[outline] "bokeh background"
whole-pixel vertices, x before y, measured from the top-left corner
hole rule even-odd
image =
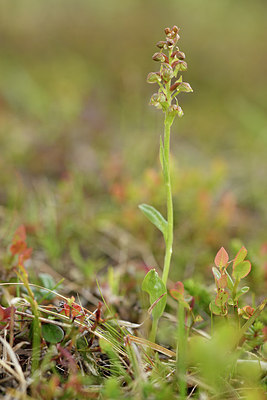
[[[181,27],[180,49],[185,52],[189,68],[182,76],[193,87],[194,93],[179,97],[185,116],[174,123],[172,134],[172,163],[175,211],[175,241],[171,279],[188,279],[189,284],[212,281],[210,266],[219,247],[225,246],[232,255],[242,243],[247,247],[254,266],[251,285],[264,292],[262,280],[266,263],[266,239],[267,217],[266,199],[267,145],[266,25],[267,5],[266,0],[114,0],[110,1],[72,0],[1,0],[0,5],[0,219],[0,233],[4,249],[19,223],[25,223],[31,244],[34,248],[35,266],[44,263],[74,281],[91,284],[97,272],[100,278],[108,273],[113,285],[127,272],[128,286],[123,286],[127,291],[138,274],[142,275],[146,266],[161,268],[164,251],[162,237],[137,209],[139,203],[150,203],[165,213],[165,200],[158,156],[159,140],[163,127],[163,114],[147,104],[154,88],[146,83],[146,75],[158,67],[151,57],[156,50],[155,43],[164,38],[163,28],[175,24]],[[120,289],[112,287],[114,293]]]

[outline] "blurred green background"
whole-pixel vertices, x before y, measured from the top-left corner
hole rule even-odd
[[[158,67],[151,57],[156,50],[155,43],[164,38],[163,28],[175,24],[181,27],[180,49],[185,52],[189,68],[182,77],[191,84],[195,93],[179,97],[185,116],[174,123],[172,135],[172,160],[175,212],[175,244],[172,272],[173,280],[195,276],[210,277],[210,266],[218,247],[224,246],[234,253],[242,243],[247,246],[254,265],[254,285],[261,282],[266,255],[265,248],[267,221],[266,197],[267,145],[266,25],[267,5],[266,0],[115,0],[111,1],[55,0],[1,0],[0,5],[0,180],[0,231],[2,242],[5,246],[19,223],[26,223],[36,256],[74,279],[91,278],[95,271],[105,271],[109,265],[119,266],[133,275],[141,265],[161,266],[164,252],[162,237],[146,220],[137,208],[138,203],[148,202],[164,212],[164,197],[158,157],[159,137],[163,128],[163,115],[147,104],[154,88],[146,83],[146,75]]]

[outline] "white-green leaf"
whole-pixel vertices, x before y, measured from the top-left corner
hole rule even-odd
[[[221,274],[219,270],[215,267],[212,267],[212,272],[216,281],[217,281],[221,278]]]
[[[152,206],[145,204],[140,204],[139,207],[146,217],[163,233],[165,239],[167,232],[167,226],[168,224],[164,217],[161,214],[161,213]]]
[[[247,286],[245,286],[241,288],[236,294],[236,299],[237,299],[243,295],[244,294],[248,292],[250,288]]]
[[[227,284],[229,289],[232,290],[233,290],[234,285],[233,281],[231,277],[227,271],[226,268],[225,270],[227,277]]]

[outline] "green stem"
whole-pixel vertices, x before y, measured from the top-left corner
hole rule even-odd
[[[180,400],[186,399],[187,384],[186,381],[186,349],[187,345],[186,341],[185,320],[185,312],[183,304],[179,303],[178,310],[178,331],[177,350],[177,354],[176,358],[177,368],[178,382],[179,386]]]
[[[173,122],[174,118],[167,113],[166,111],[165,115],[164,128],[165,126],[164,133],[164,156],[166,165],[165,184],[166,191],[167,209],[167,218],[168,226],[166,238],[166,246],[164,263],[164,267],[163,271],[162,280],[165,285],[166,286],[169,273],[171,257],[172,256],[173,234],[173,205],[171,185],[170,170],[170,129]]]
[[[149,338],[151,342],[155,343],[156,335],[158,324],[159,319],[157,319],[153,318],[151,331],[150,334],[150,338]]]

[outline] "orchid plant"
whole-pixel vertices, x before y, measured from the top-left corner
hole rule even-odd
[[[178,48],[179,34],[179,28],[176,26],[165,29],[166,39],[157,43],[158,50],[151,59],[160,64],[158,72],[150,72],[147,77],[147,82],[151,84],[157,84],[159,88],[157,92],[153,94],[150,100],[150,104],[161,110],[164,114],[164,136],[160,138],[160,160],[164,181],[166,193],[166,198],[167,218],[164,218],[160,212],[150,205],[142,204],[139,207],[148,219],[162,232],[165,243],[165,254],[162,278],[159,277],[155,269],[150,270],[144,279],[142,289],[148,292],[153,309],[152,313],[153,319],[152,331],[151,335],[153,340],[155,337],[158,321],[164,310],[166,302],[166,288],[170,267],[172,253],[173,239],[173,205],[171,179],[170,164],[170,137],[171,127],[176,116],[183,117],[183,111],[178,102],[177,95],[182,92],[188,93],[193,91],[189,83],[183,82],[182,75],[178,76],[181,72],[186,71],[187,67],[185,60],[185,54]]]

